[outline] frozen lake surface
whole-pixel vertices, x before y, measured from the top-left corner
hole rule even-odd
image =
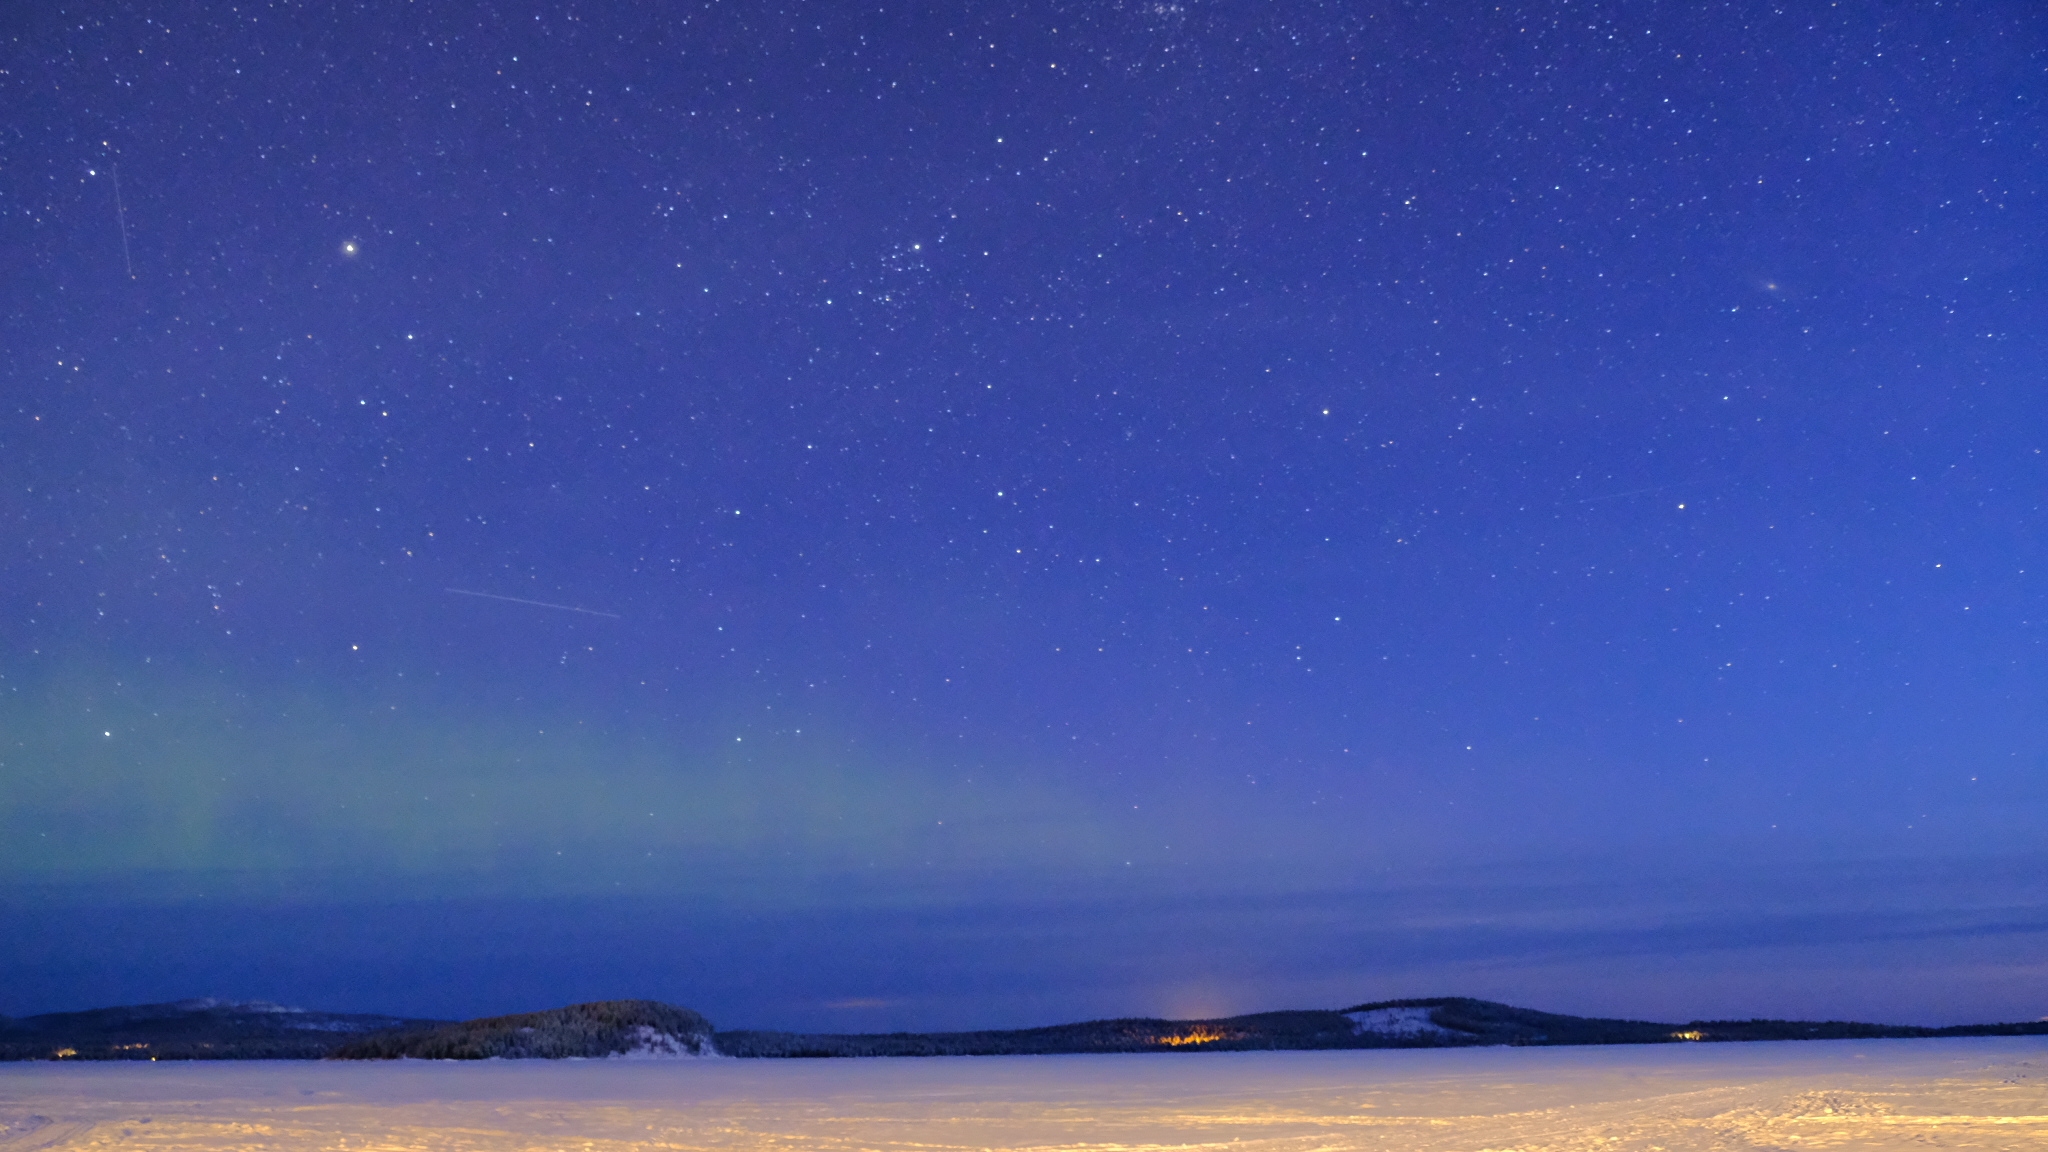
[[[372,1150],[879,1149],[1149,1149],[1654,1150],[1969,1148],[2048,1149],[2048,1039],[2036,1037],[1577,1048],[694,1062],[0,1064],[0,1149]]]

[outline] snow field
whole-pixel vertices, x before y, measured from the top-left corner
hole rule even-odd
[[[1231,1149],[1238,1152],[1362,1149],[1413,1152],[1807,1149],[2048,1148],[2048,1039],[2033,1037],[1618,1047],[835,1060],[728,1060],[0,1065],[0,1150],[109,1149],[201,1152],[360,1149],[453,1152],[796,1149],[949,1152],[956,1149]]]

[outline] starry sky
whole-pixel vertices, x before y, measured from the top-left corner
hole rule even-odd
[[[853,1029],[1018,1026],[1114,1014],[1197,1015],[1465,993],[1555,1010],[1670,1019],[1767,1015],[1945,1023],[2048,1014],[2048,681],[2042,492],[2048,491],[2048,22],[2035,4],[1179,2],[522,4],[137,2],[12,6],[0,31],[0,911],[0,1013],[212,995],[454,1017],[635,995],[695,1006],[721,1025]]]

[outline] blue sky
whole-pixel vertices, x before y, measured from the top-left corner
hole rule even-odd
[[[657,995],[731,1025],[933,1028],[1475,994],[1562,1010],[1679,1018],[1765,1014],[1949,1022],[2042,1014],[2043,660],[2043,22],[2027,4],[1814,12],[1615,3],[1448,9],[1227,1],[1176,5],[473,7],[155,4],[21,15],[5,27],[0,401],[0,900],[35,929],[0,944],[0,1012],[213,994],[436,1016],[508,1011],[600,995]]]

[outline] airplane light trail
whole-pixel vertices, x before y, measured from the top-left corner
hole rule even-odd
[[[614,619],[622,619],[618,614],[579,607],[475,591],[451,588],[444,589],[449,593],[566,611]]]

